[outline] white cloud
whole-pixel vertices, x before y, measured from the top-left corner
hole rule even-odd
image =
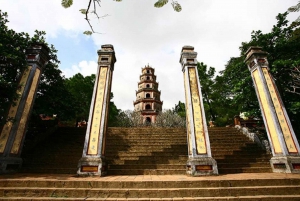
[[[20,0],[16,0],[12,1],[8,0],[1,0],[1,7],[2,11],[8,12],[9,18],[10,23],[9,24],[10,28],[20,32],[27,32],[33,34],[35,30],[46,30],[48,37],[56,37],[59,31],[68,31],[81,32],[86,29],[88,29],[88,26],[83,18],[85,17],[79,12],[80,8],[86,8],[86,1],[74,1],[74,5],[70,8],[66,9],[61,6],[61,0],[42,1],[36,0],[28,0],[24,1]]]
[[[72,65],[71,68],[66,69],[62,70],[63,74],[66,78],[69,78],[78,73],[80,73],[84,76],[88,76],[92,74],[96,74],[97,70],[97,63],[94,61],[81,61],[76,65]]]

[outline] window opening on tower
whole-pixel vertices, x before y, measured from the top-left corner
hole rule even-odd
[[[146,117],[146,124],[152,123],[151,122],[151,118],[150,117]]]

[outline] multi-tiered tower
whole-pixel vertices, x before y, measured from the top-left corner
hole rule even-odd
[[[161,92],[158,89],[158,83],[156,80],[156,75],[154,75],[155,69],[151,67],[149,65],[142,68],[142,75],[140,75],[140,80],[138,84],[138,89],[136,92],[136,100],[134,103],[134,110],[140,112],[143,118],[143,122],[146,123],[154,123],[159,112],[162,111],[162,106],[163,102],[160,100],[160,96]]]

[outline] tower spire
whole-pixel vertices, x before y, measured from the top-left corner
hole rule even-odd
[[[143,68],[142,69],[142,75],[140,75],[140,80],[138,83],[138,89],[136,92],[136,100],[134,103],[134,111],[141,112],[141,114],[143,118],[143,122],[146,123],[154,123],[159,112],[162,111],[162,106],[163,102],[160,99],[160,92],[158,89],[158,83],[156,80],[155,69],[149,66],[149,62],[148,65]]]

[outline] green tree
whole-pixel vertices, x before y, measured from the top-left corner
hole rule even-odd
[[[62,100],[62,102],[66,102],[70,101],[70,105],[72,108],[72,113],[73,117],[68,119],[70,120],[75,119],[78,121],[82,120],[86,120],[87,121],[89,116],[90,106],[92,98],[94,85],[96,77],[95,74],[89,75],[91,76],[85,76],[85,77],[81,74],[79,73],[70,78],[65,80],[65,85],[67,90],[70,95],[71,99],[69,97],[63,96],[64,100]],[[116,124],[117,119],[116,119],[120,111],[117,107],[112,100],[114,96],[113,97],[113,93],[110,93],[109,115],[108,118],[108,126],[115,126]],[[69,112],[67,111],[69,110],[65,111],[63,112]]]
[[[210,115],[206,115],[206,118],[208,118],[213,121],[215,121],[216,118],[215,113],[213,109],[212,102],[212,97],[214,80],[213,80],[215,73],[215,68],[211,67],[208,70],[206,65],[202,62],[200,64],[198,61],[197,65],[197,69],[201,86],[201,90],[204,102],[205,103],[207,107],[206,111],[208,111],[205,113]]]
[[[110,94],[110,101],[109,110],[108,125],[109,127],[113,127],[118,125],[118,120],[117,118],[119,114],[121,111],[121,110],[117,108],[117,107],[112,100],[114,96],[112,92]]]
[[[300,103],[299,94],[296,90],[300,88],[299,81],[300,47],[300,23],[298,22],[289,23],[287,19],[288,12],[276,16],[277,22],[269,33],[262,33],[262,31],[253,31],[249,42],[243,42],[240,48],[241,56],[236,58],[231,58],[226,66],[225,70],[220,72],[220,75],[216,77],[216,85],[219,85],[219,91],[226,99],[228,106],[236,109],[236,112],[247,112],[251,115],[260,116],[260,112],[251,77],[248,69],[244,62],[245,57],[245,53],[250,46],[259,46],[263,48],[263,50],[269,53],[268,58],[270,70],[273,76],[295,130],[300,131],[299,125],[296,123],[300,117]]]
[[[84,77],[82,74],[78,73],[72,77],[65,80],[65,84],[66,88],[71,95],[72,99],[72,104],[74,113],[75,113],[73,118],[75,118],[78,120],[85,120],[87,121],[89,113],[90,105],[92,97],[95,80],[95,74],[93,74],[89,76]]]
[[[270,33],[263,34],[260,30],[252,33],[251,41],[247,44],[243,44],[241,49],[243,53],[247,47],[252,45],[260,46],[267,52],[269,53],[268,58],[270,69],[282,98],[286,109],[292,122],[294,129],[298,131],[299,134],[300,129],[299,123],[297,123],[300,117],[300,93],[295,90],[300,88],[299,78],[300,72],[300,47],[300,22],[289,23],[287,19],[288,13],[287,13],[280,14],[276,17],[277,21],[277,25],[274,25]]]
[[[26,49],[32,45],[37,43],[42,44],[48,47],[50,51],[49,56],[50,56],[50,60],[47,66],[48,70],[49,69],[55,66],[57,62],[56,52],[53,46],[49,47],[44,38],[45,32],[41,31],[35,31],[34,37],[30,37],[29,34],[22,32],[18,33],[11,29],[7,28],[8,17],[7,13],[0,11],[0,67],[1,65],[0,72],[0,126],[4,124],[8,120],[12,120],[11,118],[7,118],[6,115],[10,105],[20,98],[18,94],[16,93],[18,88],[20,87],[19,82],[20,77],[23,71],[28,67],[26,59]],[[45,74],[41,75],[45,78]]]
[[[221,71],[219,75],[215,79],[215,83],[213,87],[213,99],[216,106],[215,111],[218,117],[216,121],[217,121],[217,125],[221,125],[224,126],[233,123],[233,119],[235,115],[239,115],[240,112],[247,112],[252,115],[256,116],[260,116],[259,107],[250,73],[247,67],[244,62],[244,56],[236,58],[231,58],[228,62],[226,66],[225,70]]]
[[[172,111],[180,116],[180,117],[185,118],[186,118],[186,112],[185,103],[184,103],[180,101],[179,100],[178,104],[175,104],[175,106]]]
[[[62,77],[62,72],[58,68],[58,61],[56,62],[49,62],[44,68],[41,77],[40,83],[35,102],[33,109],[33,115],[38,116],[39,114],[43,114],[51,116],[55,113],[60,120],[66,120],[71,119],[75,115],[73,99],[71,93],[67,89],[65,85],[65,79],[63,75]]]

